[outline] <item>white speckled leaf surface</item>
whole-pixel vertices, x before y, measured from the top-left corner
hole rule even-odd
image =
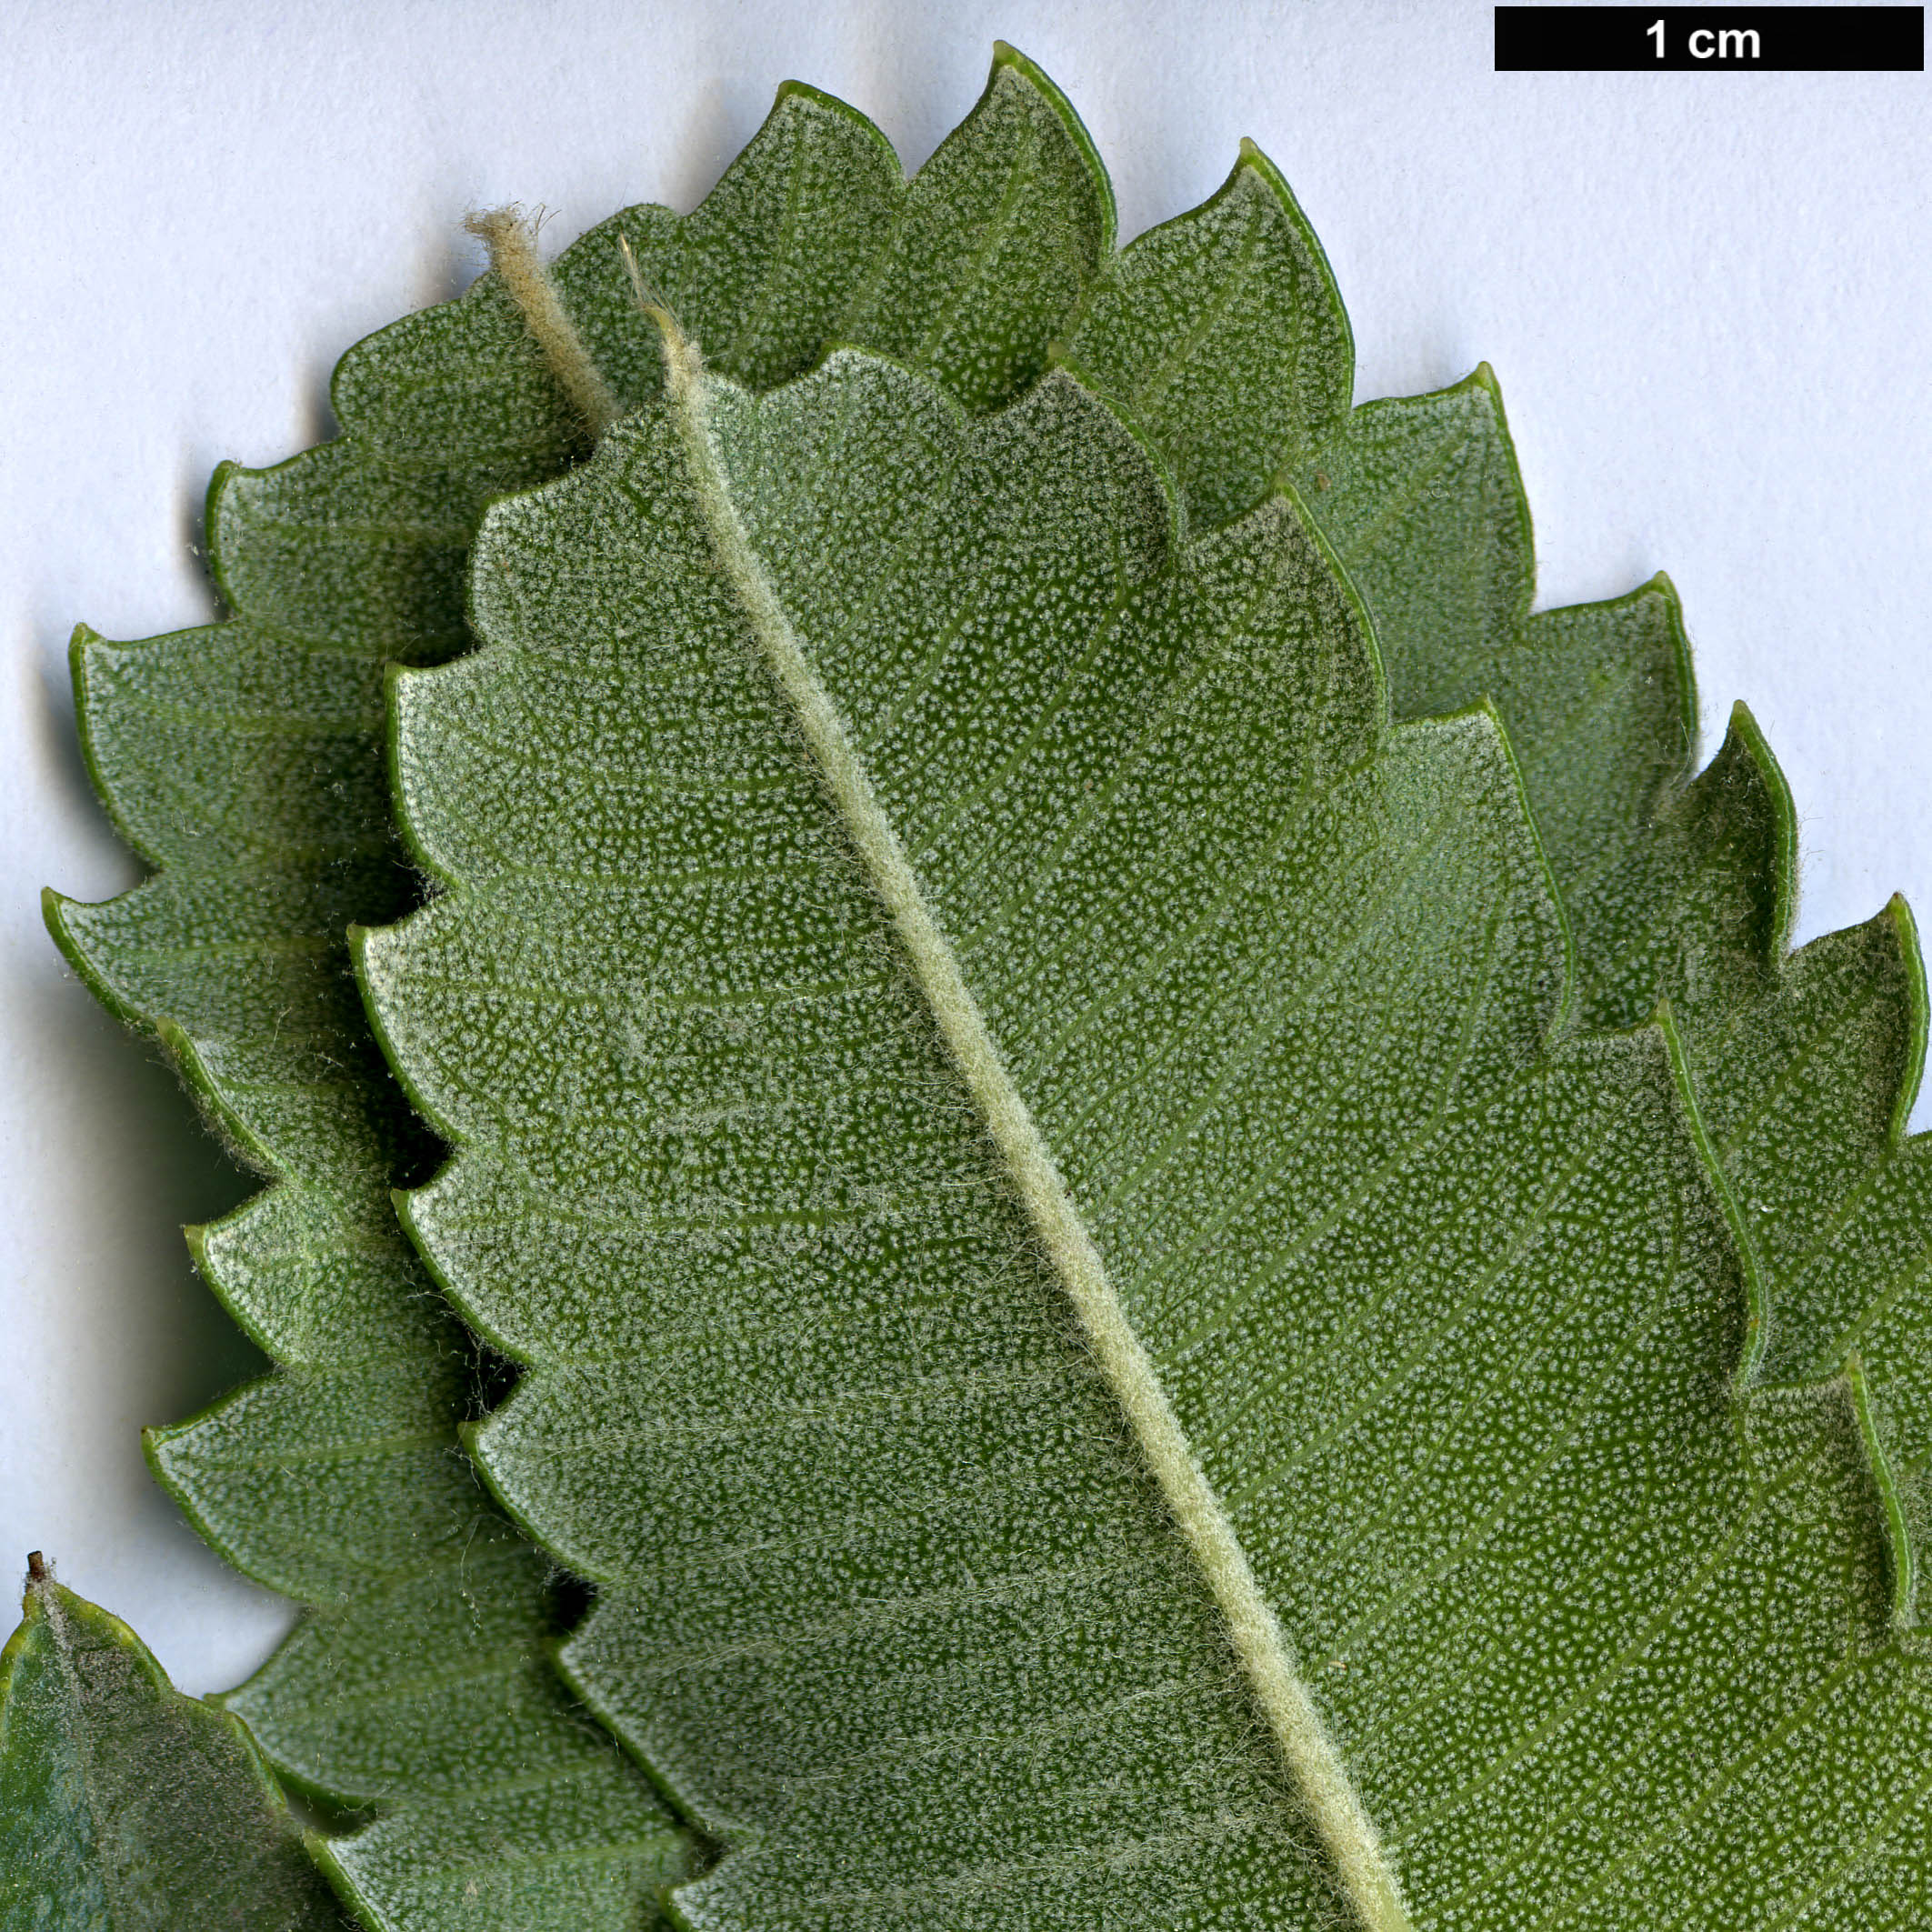
[[[1913,1620],[1932,1456],[1932,1140],[1905,1132],[1926,1054],[1927,997],[1913,919],[1897,898],[1867,921],[1787,953],[1797,898],[1797,820],[1781,772],[1746,706],[1737,706],[1718,754],[1701,773],[1691,763],[1698,706],[1676,593],[1662,577],[1615,601],[1530,614],[1533,577],[1529,520],[1493,379],[1486,368],[1447,392],[1367,404],[1302,473],[1311,505],[1375,614],[1397,715],[1423,715],[1489,697],[1507,726],[1574,935],[1580,1024],[1625,1027],[1668,1001],[1682,1036],[1690,1076],[1767,1296],[1764,1376],[1796,1390],[1857,1374],[1867,1390],[1874,1480],[1881,1490],[1897,1614]]]
[[[125,1624],[60,1586],[35,1557],[25,1596],[23,1620],[0,1653],[0,1927],[5,1932],[176,1932],[192,1924],[214,1932],[340,1932],[349,1923],[302,1847],[295,1822],[247,1731],[236,1718],[175,1690],[150,1653]]]
[[[1303,1806],[1231,1652],[1215,1580],[1178,1537],[964,1061],[876,894],[886,889],[773,669],[775,624],[807,662],[1207,1479],[1382,1841],[1416,1927],[1917,1925],[1925,1914],[1926,1698],[1913,1637],[1896,1629],[1856,1389],[1741,1389],[1763,1310],[1667,1026],[1596,1036],[1573,1026],[1564,930],[1504,739],[1486,712],[1392,728],[1361,611],[1292,498],[1184,543],[1162,479],[1121,423],[1063,376],[976,426],[916,375],[853,354],[761,402],[724,383],[642,410],[575,477],[496,508],[475,552],[476,656],[397,680],[396,763],[405,827],[441,896],[361,954],[391,1057],[457,1154],[408,1207],[412,1232],[466,1315],[528,1371],[476,1448],[513,1513],[601,1588],[565,1660],[574,1681],[729,1856],[675,1904],[691,1926],[1309,1926],[1335,1913],[1321,1806]]]

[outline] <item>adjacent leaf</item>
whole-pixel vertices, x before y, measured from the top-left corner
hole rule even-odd
[[[187,1925],[235,1932],[317,1932],[346,1923],[332,1895],[304,1851],[282,1796],[245,1727],[235,1717],[175,1691],[152,1655],[124,1623],[59,1586],[35,1557],[24,1598],[24,1621],[0,1654],[0,1928],[25,1932],[179,1932]]]
[[[621,245],[628,245],[645,287],[701,336],[710,363],[756,388],[774,385],[810,368],[830,339],[861,342],[926,370],[975,411],[1000,407],[1032,383],[1114,241],[1112,189],[1083,125],[1054,85],[1017,51],[997,43],[990,80],[976,107],[907,184],[886,139],[856,110],[796,83],[786,83],[766,126],[697,212],[682,219],[657,206],[626,210],[586,235],[554,265],[561,304],[620,401],[631,405],[658,393],[662,375],[655,332],[641,313]]]
[[[485,1524],[457,1569],[435,1567],[371,1581],[335,1617],[306,1618],[260,1674],[225,1701],[254,1726],[263,1745],[299,1784],[391,1800],[392,1814],[366,1829],[315,1847],[339,1888],[373,1925],[630,1926],[656,1920],[646,1903],[696,1862],[602,1732],[587,1722],[561,1723],[550,1647],[556,1623],[548,1562],[500,1523]]]
[[[1873,1478],[1886,1505],[1896,1617],[1913,1622],[1932,1420],[1932,1143],[1905,1135],[1926,1052],[1926,995],[1915,933],[1903,903],[1787,956],[1796,905],[1796,822],[1785,781],[1746,707],[1737,706],[1718,756],[1694,776],[1697,700],[1677,598],[1662,578],[1623,599],[1534,615],[1529,519],[1493,378],[1486,367],[1449,391],[1366,405],[1316,461],[1310,502],[1375,611],[1398,714],[1450,708],[1488,696],[1507,722],[1577,942],[1579,1023],[1593,1026],[1629,1026],[1667,998],[1682,1032],[1692,1079],[1767,1288],[1767,1320],[1754,1343],[1769,1377],[1803,1386],[1852,1376],[1867,1390]]]
[[[474,566],[478,655],[395,680],[397,779],[409,836],[445,895],[363,948],[362,970],[392,1058],[457,1154],[407,1209],[413,1234],[471,1320],[529,1371],[477,1441],[482,1465],[516,1515],[601,1587],[565,1659],[574,1681],[731,1856],[676,1901],[687,1926],[1312,1925],[1335,1913],[1331,1884],[1374,1926],[1917,1925],[1927,1911],[1927,1687],[1912,1642],[1893,1631],[1856,1387],[1748,1396],[1737,1382],[1760,1290],[1738,1250],[1667,1026],[1587,1036],[1568,1028],[1563,928],[1501,736],[1486,713],[1390,729],[1361,613],[1291,499],[1180,547],[1157,473],[1124,427],[1063,376],[976,427],[916,375],[851,353],[763,401],[690,369],[613,434],[586,471],[491,512]]]
[[[491,1611],[523,1627],[522,1645],[445,1661],[442,1695],[461,1712],[463,1663],[516,1696],[549,1636],[526,1572],[468,1567],[469,1550],[502,1532],[455,1438],[475,1402],[473,1351],[395,1230],[387,1189],[422,1164],[420,1139],[378,1065],[343,966],[341,929],[373,905],[406,906],[412,890],[382,809],[372,709],[385,657],[403,650],[431,657],[456,642],[414,622],[420,600],[382,596],[385,579],[406,586],[439,540],[460,566],[465,516],[520,473],[490,455],[473,469],[414,476],[346,461],[335,445],[279,487],[279,511],[306,490],[321,528],[299,571],[265,569],[265,552],[291,549],[288,526],[269,516],[252,526],[249,479],[218,480],[211,543],[242,616],[214,630],[119,647],[83,634],[75,650],[83,735],[96,781],[134,844],[162,869],[105,907],[50,902],[50,921],[71,957],[111,1006],[165,1042],[220,1130],[276,1184],[234,1216],[192,1236],[204,1274],[285,1371],[149,1443],[157,1472],[212,1542],[254,1576],[317,1607],[308,1637],[353,1655],[360,1600],[371,1580],[424,1577],[438,1593],[522,1591]],[[540,1788],[611,1808],[619,1786],[628,1829],[599,1853],[626,1903],[607,1923],[625,1926],[693,1861],[659,1799],[606,1747],[555,1686],[534,1705],[520,1753],[500,1763],[450,1718],[434,1732],[448,1754],[417,1778],[357,1777],[318,1744],[276,1759],[338,1804],[393,1807],[434,1802],[415,1830],[425,1860],[528,1925],[581,1926],[576,1915],[537,1916],[546,1869],[494,1869],[475,1856],[465,1805],[444,1802],[453,1785],[484,1806]],[[405,545],[336,524],[358,493],[421,518]],[[373,1925],[432,1924],[376,1887],[360,1899]],[[337,1695],[368,1695],[345,1667]]]

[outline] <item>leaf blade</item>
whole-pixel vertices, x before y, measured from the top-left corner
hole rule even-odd
[[[1176,562],[1169,526],[1111,488],[1142,455],[1055,385],[974,429],[899,373],[848,355],[764,403],[713,389],[718,469],[1084,1216],[1397,1867],[1416,1924],[1514,1915],[1631,1925],[1696,1908],[1743,1923],[1849,1878],[1828,1838],[1791,1828],[1788,1757],[1862,1682],[1893,1688],[1843,1736],[1827,1793],[1877,1844],[1918,1832],[1917,1666],[1890,1636],[1860,1445],[1829,1389],[1787,1416],[1735,1391],[1751,1297],[1668,1030],[1566,1041],[1564,926],[1491,716],[1386,727],[1359,616],[1286,504]],[[478,552],[480,655],[395,684],[404,819],[450,889],[360,956],[386,1048],[460,1151],[409,1216],[458,1301],[532,1365],[478,1448],[510,1506],[606,1585],[566,1663],[586,1695],[733,1851],[679,1903],[692,1925],[993,1921],[1022,1883],[1040,1914],[1180,1925],[1267,1899],[1292,1924],[1293,1803],[1236,1847],[1191,1804],[1186,1742],[1158,1731],[1159,1779],[1106,1714],[1149,1705],[1124,1624],[1084,1611],[1106,1666],[1054,1656],[1066,1725],[1036,1713],[1023,1778],[989,1719],[1045,1653],[974,1648],[972,1620],[1050,1583],[1049,1550],[1086,1559],[1090,1588],[1136,1534],[1098,1501],[1119,1439],[1064,1327],[998,1330],[1043,1303],[1039,1236],[962,1217],[1013,1211],[971,1159],[980,1111],[946,1099],[945,1056],[877,948],[879,880],[825,840],[773,844],[782,772],[813,780],[775,691],[759,692],[678,430],[647,410],[576,478],[494,512]],[[445,756],[472,738],[547,731],[570,764],[596,731],[590,789],[518,788],[522,846],[464,844],[478,800]],[[1246,596],[1189,595],[1189,571],[1271,540],[1285,556],[1271,630]],[[581,1283],[545,1267],[547,1228],[570,1226]],[[1907,1860],[1874,1922],[1911,1923]],[[783,848],[787,863],[749,890],[734,873]]]
[[[168,1932],[186,1922],[267,1932],[317,1932],[346,1923],[334,1897],[308,1860],[280,1791],[240,1721],[175,1691],[156,1662],[128,1627],[40,1573],[36,1557],[25,1594],[23,1622],[0,1655],[0,1922],[10,1928],[114,1926],[120,1932]]]
[[[1246,143],[1228,180],[1204,205],[1136,238],[1094,282],[1064,354],[1068,367],[1132,413],[1169,463],[1190,519],[1206,529],[1227,524],[1264,499],[1276,475],[1327,441],[1347,411],[1353,378],[1353,345],[1348,323],[1324,254],[1284,180],[1254,144]]]
[[[1620,600],[1532,614],[1528,518],[1495,382],[1486,366],[1450,391],[1364,405],[1316,462],[1311,503],[1375,606],[1400,716],[1492,696],[1522,751],[1533,806],[1577,940],[1578,1016],[1586,1026],[1626,1026],[1667,1000],[1682,1030],[1695,1088],[1766,1285],[1767,1317],[1750,1360],[1781,1383],[1866,1382],[1873,1391],[1870,1480],[1885,1497],[1903,1479],[1907,1499],[1885,1511],[1902,1627],[1913,1622],[1932,1436],[1919,1336],[1932,1231],[1926,1207],[1927,1145],[1904,1126],[1924,1061],[1927,1004],[1916,935],[1901,904],[1794,954],[1787,950],[1797,902],[1796,811],[1770,748],[1741,703],[1715,758],[1693,775],[1697,700],[1676,592],[1662,576]]]

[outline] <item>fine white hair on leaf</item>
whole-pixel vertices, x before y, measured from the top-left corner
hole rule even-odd
[[[600,437],[621,412],[616,399],[566,314],[536,248],[537,223],[514,205],[472,214],[464,223],[467,231],[486,242],[491,264],[541,350],[546,363],[595,439]]]

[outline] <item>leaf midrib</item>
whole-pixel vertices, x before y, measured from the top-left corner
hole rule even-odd
[[[1226,1512],[1199,1463],[1046,1143],[1013,1079],[863,765],[843,716],[819,681],[740,519],[709,419],[709,394],[697,354],[665,312],[653,311],[663,335],[666,409],[684,454],[694,499],[721,577],[737,605],[808,747],[834,809],[903,946],[932,1017],[1083,1327],[1090,1352],[1110,1386],[1179,1532],[1222,1614],[1232,1647],[1351,1903],[1370,1932],[1410,1932],[1396,1876]]]

